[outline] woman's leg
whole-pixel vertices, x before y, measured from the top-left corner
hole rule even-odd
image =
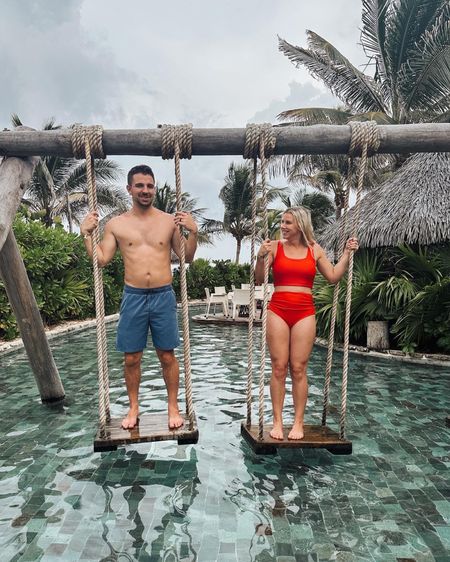
[[[267,342],[271,358],[272,374],[270,384],[270,391],[272,403],[273,415],[273,428],[270,433],[271,438],[283,440],[283,428],[282,413],[285,395],[285,388],[289,358],[290,332],[289,327],[285,321],[269,309],[267,323]]]
[[[292,390],[295,414],[293,427],[288,436],[289,439],[302,439],[304,435],[303,428],[304,415],[307,399],[308,390],[307,375],[307,366],[314,342],[316,331],[315,315],[311,315],[298,322],[291,328],[289,365],[292,379]]]

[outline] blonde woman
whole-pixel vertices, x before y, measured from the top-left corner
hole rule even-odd
[[[288,368],[292,379],[292,390],[294,406],[294,422],[287,439],[299,440],[304,437],[303,423],[308,390],[307,377],[307,365],[316,334],[315,309],[312,294],[313,284],[317,269],[330,283],[334,284],[342,278],[348,267],[350,253],[358,249],[358,242],[354,237],[348,240],[342,257],[334,267],[327,258],[325,252],[315,241],[309,209],[301,207],[291,207],[282,214],[281,225],[282,240],[278,241],[265,240],[258,251],[255,272],[255,282],[259,284],[263,282],[264,272],[264,256],[269,254],[269,267],[272,267],[273,279],[275,289],[268,307],[267,339],[272,365],[272,373],[270,386],[273,414],[273,427],[270,433],[271,437],[280,440],[284,439],[282,414]]]

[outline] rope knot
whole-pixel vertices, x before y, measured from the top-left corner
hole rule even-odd
[[[264,157],[269,158],[274,152],[276,144],[276,134],[273,127],[270,123],[264,123],[262,124],[247,124],[246,129],[245,142],[243,156],[246,159],[255,159],[264,155]]]
[[[162,129],[161,147],[163,159],[173,159],[177,150],[179,158],[191,159],[192,153],[192,139],[193,135],[192,130],[192,124],[171,125],[167,124],[157,126]]]
[[[103,147],[103,129],[101,125],[85,126],[76,123],[72,128],[72,132],[71,139],[73,154],[76,159],[82,159],[87,157],[87,153],[88,151],[93,158],[99,158],[104,159],[106,156]]]
[[[365,145],[367,146],[367,155],[369,156],[373,154],[378,150],[380,143],[379,133],[377,124],[374,120],[362,122],[358,121],[352,121],[348,123],[351,129],[351,138],[348,152],[351,157],[361,156]]]

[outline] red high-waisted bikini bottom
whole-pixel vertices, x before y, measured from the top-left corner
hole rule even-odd
[[[290,329],[299,321],[309,316],[315,315],[315,308],[312,296],[310,293],[297,292],[277,291],[273,293],[271,300],[268,305],[268,310],[270,310],[284,320],[288,325]]]

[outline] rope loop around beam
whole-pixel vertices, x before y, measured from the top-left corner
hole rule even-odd
[[[72,128],[72,134],[71,139],[73,154],[76,159],[82,159],[86,158],[86,141],[89,142],[90,153],[93,158],[98,158],[105,159],[106,155],[103,148],[103,127],[99,125],[85,126],[76,123]]]
[[[246,129],[245,142],[243,156],[246,159],[254,159],[260,157],[260,145],[264,144],[264,155],[267,159],[274,153],[276,142],[276,132],[270,123],[265,123],[261,124],[247,124]]]
[[[367,156],[370,156],[377,152],[380,145],[380,137],[378,127],[375,121],[352,121],[348,123],[351,130],[351,138],[348,153],[350,157],[362,156],[364,146],[367,145]]]
[[[161,144],[162,158],[165,159],[170,159],[174,158],[177,144],[178,146],[179,154],[179,158],[191,159],[192,155],[192,124],[170,125],[168,124],[158,125],[162,132]]]

